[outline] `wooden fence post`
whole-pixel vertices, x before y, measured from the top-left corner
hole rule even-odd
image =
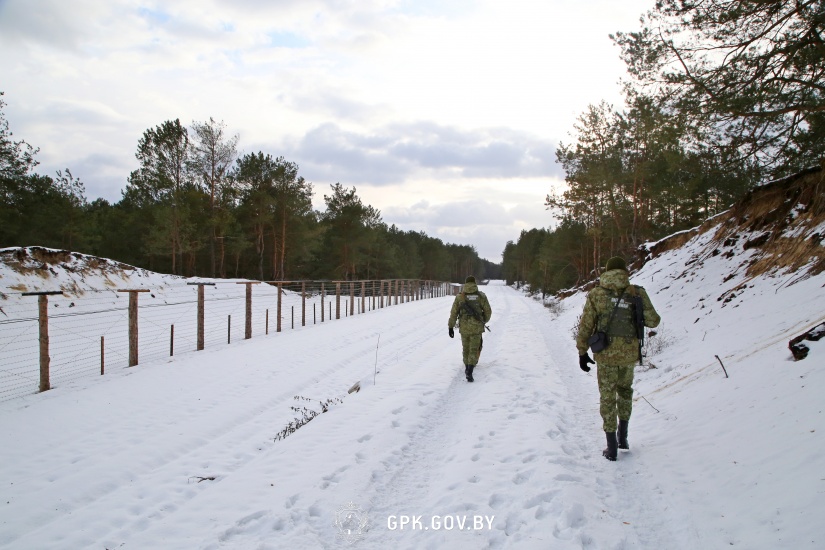
[[[336,282],[336,320],[340,319],[340,296],[341,284],[340,282]]]
[[[350,315],[354,315],[355,311],[355,286],[354,282],[350,282],[350,298],[349,313]]]
[[[48,321],[48,295],[41,293],[38,297],[39,338],[40,370],[40,374],[39,391],[43,392],[50,389],[50,365],[49,344]]]
[[[216,283],[193,282],[186,284],[197,286],[197,323],[196,346],[196,350],[200,351],[204,349],[204,327],[205,323],[204,318],[205,303],[204,290],[204,286],[215,286]]]
[[[251,285],[261,283],[258,281],[247,281],[245,282],[238,282],[235,284],[242,284],[246,285],[245,302],[245,339],[250,339],[252,336],[252,294]]]
[[[101,363],[100,364],[101,366],[100,371],[101,375],[104,375],[104,357],[105,353],[104,340],[104,336],[101,336],[100,347],[100,358]]]
[[[133,290],[118,290],[118,292],[129,292],[129,308],[128,312],[129,326],[129,367],[138,365],[138,294],[144,292],[149,292],[149,289],[135,289]]]
[[[197,304],[197,317],[196,350],[199,351],[204,349],[205,316],[205,306],[204,285],[198,285]]]
[[[302,320],[301,325],[306,327],[306,284],[303,280],[301,284],[302,306]]]
[[[361,281],[361,314],[365,313],[365,285],[366,285],[365,281]]]
[[[321,317],[321,322],[322,324],[325,320],[325,311],[324,307],[325,291],[325,285],[322,281],[321,286],[321,299],[320,303]]]
[[[277,283],[276,286],[278,295],[277,298],[277,313],[276,318],[277,316],[276,327],[276,332],[281,332],[282,324],[282,300],[281,283]]]
[[[43,392],[50,389],[50,365],[49,344],[48,321],[48,295],[63,295],[62,291],[44,291],[42,292],[30,292],[22,293],[22,296],[38,296],[38,313],[39,335],[39,354],[40,370],[39,391]]]

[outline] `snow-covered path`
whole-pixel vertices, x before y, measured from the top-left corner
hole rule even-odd
[[[137,367],[2,404],[0,419],[4,443],[0,452],[3,510],[0,522],[0,548],[337,548],[352,545],[365,548],[599,548],[676,547],[645,478],[643,460],[627,452],[617,464],[603,460],[595,376],[579,372],[569,326],[559,326],[540,304],[505,286],[485,286],[494,314],[474,384],[464,381],[459,340],[445,335],[451,298],[424,300],[290,333],[284,333]],[[342,508],[351,503],[370,520],[359,540],[348,543],[336,521]],[[273,439],[297,414],[291,407],[316,410],[328,399],[336,400],[326,412],[281,441]],[[399,526],[401,516],[417,517],[421,523]],[[363,390],[347,396],[347,389],[360,380]]]

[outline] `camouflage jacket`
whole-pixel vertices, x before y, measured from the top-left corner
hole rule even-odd
[[[463,334],[480,334],[484,332],[484,325],[490,320],[492,313],[487,297],[483,292],[479,291],[476,283],[466,283],[461,293],[457,295],[453,303],[448,323],[448,327],[454,327],[458,319],[459,323],[459,331]],[[462,304],[465,303],[483,319],[483,322],[468,312]]]
[[[613,269],[602,274],[599,285],[588,294],[579,325],[576,343],[579,355],[583,355],[588,352],[587,340],[595,331],[607,331],[610,336],[610,344],[604,351],[594,354],[595,362],[620,366],[631,365],[639,359],[639,341],[632,326],[627,326],[631,313],[631,297],[637,293],[641,296],[643,303],[645,326],[652,328],[658,326],[660,317],[654,308],[644,288],[630,284],[628,272],[620,269]],[[625,292],[628,293],[616,309],[609,331],[607,325],[617,301]]]

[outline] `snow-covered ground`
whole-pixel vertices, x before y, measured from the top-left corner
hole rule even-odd
[[[802,280],[793,273],[752,279],[726,276],[742,257],[696,257],[709,235],[646,264],[631,280],[646,287],[663,320],[646,367],[637,369],[636,400],[630,426],[630,450],[613,463],[604,460],[595,372],[579,371],[572,332],[585,298],[581,293],[563,301],[559,313],[501,283],[484,287],[494,312],[474,384],[464,381],[459,339],[448,339],[446,328],[451,298],[428,299],[312,327],[225,345],[64,382],[51,391],[0,402],[0,548],[192,549],[439,548],[595,549],[822,548],[825,543],[825,418],[822,413],[825,384],[825,342],[813,343],[807,360],[793,362],[787,341],[824,320],[823,275]],[[321,414],[284,437],[286,427],[311,411]],[[358,381],[362,391],[346,393]]]
[[[128,289],[146,290],[138,294],[139,360],[141,364],[193,352],[197,347],[197,284],[204,281],[204,346],[209,349],[245,338],[245,279],[202,279],[160,274],[92,256],[39,247],[0,249],[0,402],[36,392],[39,386],[39,346],[38,297],[22,293],[53,291],[64,293],[48,296],[48,324],[51,386],[58,387],[71,380],[99,375],[102,362],[105,371],[111,372],[129,365],[128,334]],[[288,283],[281,286],[280,331],[308,330],[325,322],[334,322],[382,308],[403,305],[412,300],[441,295],[450,291],[446,284],[403,280],[382,283],[378,281]],[[253,281],[251,285],[251,338],[274,336],[278,329],[278,287]]]

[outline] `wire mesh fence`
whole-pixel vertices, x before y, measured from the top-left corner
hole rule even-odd
[[[401,279],[394,280],[338,281],[227,281],[201,280],[160,284],[138,290],[129,288],[77,289],[47,296],[4,289],[0,303],[0,402],[22,396],[78,378],[104,374],[109,371],[240,341],[275,332],[306,329],[316,325],[414,301],[451,294],[454,287],[447,282]],[[130,300],[134,300],[133,307],[134,320],[130,320]],[[45,360],[46,386],[43,379]],[[47,353],[42,352],[45,341]]]

